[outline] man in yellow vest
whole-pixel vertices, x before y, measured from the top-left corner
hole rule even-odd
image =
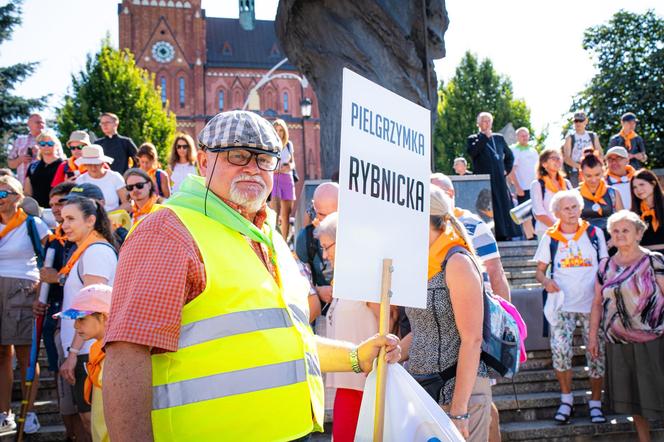
[[[382,345],[387,347],[387,362],[397,362],[401,354],[396,336],[373,337],[359,345],[316,338],[308,325],[308,281],[302,276],[283,238],[266,220],[266,200],[272,188],[273,171],[277,169],[282,146],[271,124],[255,113],[234,110],[216,115],[198,136],[203,151],[199,160],[204,177],[189,176],[169,202],[145,218],[127,238],[122,250],[115,279],[109,323],[105,339],[104,410],[111,441],[277,441],[306,440],[311,432],[322,431],[324,404],[321,371],[369,371]]]

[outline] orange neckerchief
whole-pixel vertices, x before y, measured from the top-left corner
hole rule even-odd
[[[580,183],[579,189],[581,194],[584,199],[594,202],[596,204],[602,204],[606,205],[607,203],[603,198],[607,192],[608,188],[604,180],[600,180],[599,185],[594,194],[591,192],[584,182]],[[601,206],[597,212],[601,217],[603,212]]]
[[[65,242],[67,239],[62,229],[62,225],[58,224],[53,234],[50,234],[48,238],[49,242],[57,241],[62,245],[64,246]]]
[[[428,267],[428,279],[430,279],[441,271],[441,265],[450,249],[455,246],[460,246],[469,249],[468,245],[465,242],[456,232],[451,226],[448,226],[429,248]]]
[[[136,205],[134,201],[132,201],[132,219],[135,224],[139,218],[150,213],[154,205],[158,199],[158,195],[152,195],[149,199],[147,203],[141,209]]]
[[[542,178],[545,184],[545,188],[549,190],[550,192],[555,193],[559,191],[564,190],[566,187],[564,179],[560,174],[557,174],[557,179],[556,183],[558,187],[556,188],[552,179],[547,175]]]
[[[68,162],[68,166],[71,171],[79,171],[81,175],[82,174],[88,171],[85,165],[76,165],[75,160],[76,162],[76,158],[72,156],[67,160]]]
[[[15,213],[5,226],[0,233],[0,239],[5,237],[7,235],[13,230],[18,227],[26,220],[28,216],[22,208],[18,208]]]
[[[102,241],[105,242],[106,240],[98,231],[93,230],[87,237],[80,246],[79,245],[68,261],[65,266],[60,269],[59,274],[64,276],[68,275],[71,270],[82,254],[91,244]]]
[[[552,238],[567,245],[568,241],[564,234],[560,230],[561,223],[559,219],[553,226],[547,229],[546,233]],[[579,220],[579,227],[576,232],[572,240],[577,242],[587,229],[590,225],[588,221],[584,220]]]
[[[657,218],[654,208],[649,208],[646,202],[642,200],[640,203],[641,218],[644,222],[646,217],[651,217],[651,223],[654,231],[656,232],[659,227],[659,221]]]
[[[88,375],[85,381],[84,390],[84,397],[87,403],[91,404],[93,386],[100,388],[102,388],[99,377],[102,370],[102,363],[105,358],[105,353],[103,350],[101,340],[96,340],[89,349],[89,360],[86,365]]]
[[[457,218],[463,217],[464,213],[463,209],[456,207],[454,209],[454,216]]]
[[[627,173],[626,177],[628,181],[632,181],[631,180],[633,176],[636,171],[631,165],[627,165],[626,168]],[[614,181],[619,182],[623,182],[623,177],[618,176],[614,174],[609,171],[606,175],[614,180]]]
[[[625,133],[624,128],[620,130],[619,135],[624,139],[625,145],[628,151],[631,149],[631,140],[637,137],[638,136],[635,131],[632,131],[628,134]]]

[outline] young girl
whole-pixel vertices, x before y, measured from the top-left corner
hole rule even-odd
[[[631,181],[631,192],[632,196],[631,201],[632,205],[631,210],[637,214],[646,223],[647,227],[643,235],[640,245],[649,249],[660,251],[664,249],[664,227],[660,226],[664,218],[664,199],[663,192],[656,175],[651,171],[646,169],[642,169],[635,173]]]
[[[137,155],[140,164],[140,168],[149,174],[156,186],[157,193],[160,197],[169,198],[171,193],[169,176],[165,171],[159,168],[158,155],[155,146],[151,143],[146,142],[139,147]]]
[[[171,151],[168,163],[169,163],[168,172],[172,182],[172,191],[175,192],[179,189],[180,184],[189,174],[198,175],[197,162],[197,150],[192,137],[187,134],[181,133],[176,135]]]
[[[537,179],[531,183],[530,192],[532,203],[532,212],[536,219],[535,232],[540,239],[547,229],[555,224],[556,219],[549,207],[550,202],[554,194],[562,190],[568,190],[572,188],[571,184],[568,180],[564,178],[561,172],[562,164],[562,157],[559,149],[549,148],[541,151],[537,167]]]
[[[70,308],[53,316],[56,318],[61,316],[71,320],[75,320],[74,326],[78,335],[85,340],[96,340],[90,349],[90,356],[86,366],[88,375],[85,380],[84,391],[84,397],[87,403],[91,405],[91,426],[93,442],[104,442],[109,441],[108,433],[105,423],[102,396],[102,381],[103,363],[105,355],[102,344],[110,310],[112,288],[104,284],[95,284],[82,288],[76,296]]]
[[[295,168],[295,163],[293,145],[289,140],[288,128],[285,122],[280,119],[273,121],[273,125],[282,142],[281,161],[278,169],[274,173],[274,182],[271,203],[271,208],[277,212],[279,219],[280,230],[284,239],[288,242],[288,238],[290,223],[290,216],[295,199],[295,192],[293,171]]]

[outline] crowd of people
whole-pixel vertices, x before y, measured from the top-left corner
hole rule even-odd
[[[427,309],[391,308],[389,335],[378,336],[379,305],[333,297],[339,185],[330,181],[316,187],[304,227],[298,232],[289,231],[296,179],[294,153],[285,122],[270,122],[252,112],[234,111],[217,114],[198,135],[198,148],[190,135],[176,134],[165,169],[160,167],[156,146],[118,135],[119,118],[108,112],[99,118],[104,137],[92,143],[88,131],[72,131],[65,146],[71,155],[66,157],[56,134],[45,128],[40,114],[29,117],[30,134],[17,140],[10,156],[10,169],[0,177],[0,433],[15,429],[17,420],[10,403],[14,356],[25,381],[35,318],[44,318],[42,336],[50,371],[57,373],[59,408],[70,440],[210,440],[221,432],[231,440],[304,440],[324,427],[325,391],[334,392],[332,437],[338,442],[354,440],[366,375],[382,347],[387,347],[387,362],[401,362],[447,414],[464,437],[471,441],[500,441],[499,415],[492,398],[493,371],[481,357],[485,296],[494,296],[509,307],[510,291],[496,240],[522,236],[509,214],[513,197],[522,203],[532,200],[532,221],[524,236],[538,238],[536,278],[546,290],[545,313],[550,336],[553,364],[561,390],[560,404],[552,419],[564,425],[573,417],[572,366],[574,330],[581,325],[591,385],[590,422],[605,423],[605,408],[632,415],[641,440],[648,440],[648,420],[664,416],[664,367],[652,361],[664,361],[664,257],[655,250],[664,247],[660,225],[664,211],[664,197],[656,175],[641,165],[647,158],[630,113],[623,116],[623,129],[604,154],[596,136],[585,131],[586,114],[575,113],[574,131],[559,149],[534,150],[526,128],[517,129],[517,145],[510,147],[492,129],[492,114],[478,115],[479,132],[467,140],[474,171],[491,175],[495,234],[478,214],[456,207],[453,181],[442,173],[431,174]],[[40,423],[32,408],[40,374],[37,366],[24,427],[26,434],[39,431]],[[50,218],[28,208],[29,197],[51,212]],[[461,175],[469,173],[466,160],[458,157],[453,168]],[[39,285],[49,284],[46,303],[36,298]],[[41,265],[51,250],[54,262]]]

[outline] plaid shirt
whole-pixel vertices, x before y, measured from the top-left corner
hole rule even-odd
[[[171,210],[164,209],[150,215],[143,220],[132,235],[128,236],[121,250],[113,288],[113,300],[104,344],[120,341],[149,346],[153,353],[177,351],[183,306],[201,294],[206,286],[205,268],[200,251],[188,230]],[[265,245],[247,239],[252,248],[272,275],[275,276],[275,270],[269,259],[268,251]],[[253,221],[260,229],[266,218],[266,210],[260,210]],[[225,201],[234,209],[242,213],[238,206]]]

